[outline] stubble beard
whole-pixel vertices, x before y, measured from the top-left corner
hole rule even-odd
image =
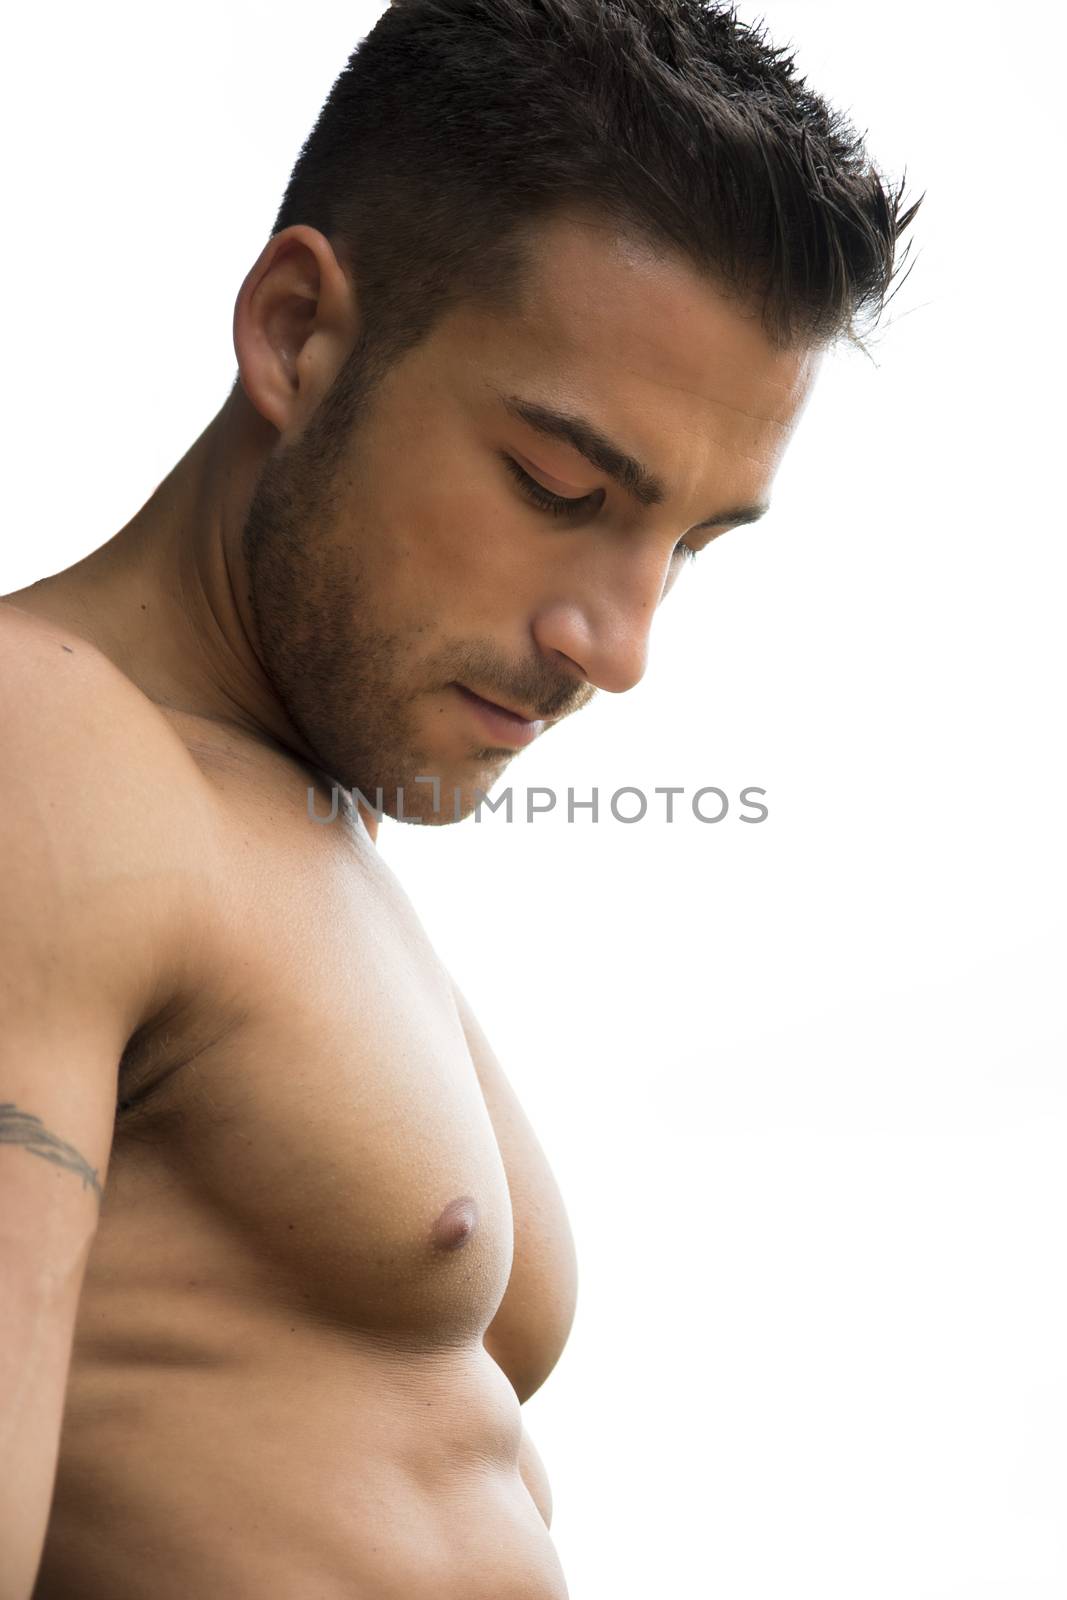
[[[374,534],[365,524],[349,532],[343,528],[338,481],[359,471],[360,429],[367,419],[376,384],[343,371],[296,440],[267,458],[252,496],[240,539],[261,666],[287,715],[330,783],[359,792],[386,814],[404,820],[443,824],[462,820],[499,776],[514,753],[487,749],[473,752],[459,799],[448,784],[415,783],[416,777],[442,776],[419,740],[412,711],[415,666],[422,681],[443,687],[454,678],[455,648],[441,661],[439,678],[433,674],[433,662],[415,657],[412,640],[431,627],[431,619],[412,621],[404,634],[382,628],[374,620],[372,595],[359,556],[359,541]]]

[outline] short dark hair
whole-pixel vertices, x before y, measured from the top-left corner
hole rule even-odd
[[[396,0],[356,48],[337,79],[293,169],[273,230],[306,223],[327,236],[356,283],[364,326],[358,353],[380,370],[425,338],[446,310],[472,300],[503,310],[517,306],[537,222],[567,208],[680,252],[726,293],[758,307],[765,333],[777,347],[858,338],[860,316],[880,317],[896,267],[896,243],[921,203],[901,213],[904,182],[894,192],[873,165],[859,136],[796,75],[793,57],[737,18],[735,7],[702,0]]]

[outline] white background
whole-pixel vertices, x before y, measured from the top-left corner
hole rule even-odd
[[[1059,504],[1060,136],[1051,9],[1013,20],[992,5],[779,0],[763,9],[776,42],[795,42],[812,85],[854,116],[880,163],[928,196],[916,227],[915,266],[872,353],[831,362],[778,477],[773,514],[722,539],[682,578],[659,618],[646,680],[559,728],[511,767],[510,782],[602,795],[635,784],[654,799],[643,822],[485,819],[439,830],[384,824],[380,841],[477,1011],[541,1136],[568,1200],[582,1263],[580,1313],[559,1369],[525,1409],[555,1488],[554,1531],[575,1599],[1061,1600],[1067,1590],[1067,1350],[1062,717],[1063,521]],[[231,306],[266,238],[291,165],[337,71],[379,8],[193,0],[169,10],[107,1],[28,8],[8,28],[1,109],[5,157],[5,509],[0,592],[70,564],[125,523],[215,413],[232,381]],[[666,821],[655,785],[767,789],[767,823]]]

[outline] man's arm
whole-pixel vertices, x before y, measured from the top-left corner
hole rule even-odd
[[[6,617],[0,620],[0,1553],[0,1600],[29,1600],[38,1567],[53,1489],[64,1397],[79,1295],[98,1216],[110,1152],[119,1061],[127,1039],[166,997],[164,923],[173,900],[158,866],[173,847],[174,818],[150,813],[152,760],[161,760],[131,686],[87,645],[73,638],[65,654],[59,638]]]

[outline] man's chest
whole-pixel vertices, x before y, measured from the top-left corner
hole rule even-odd
[[[182,1216],[210,1217],[248,1252],[251,1281],[286,1284],[305,1309],[356,1331],[433,1343],[479,1339],[492,1322],[500,1341],[500,1363],[528,1388],[553,1366],[573,1311],[573,1248],[552,1175],[525,1119],[501,1101],[502,1083],[480,1081],[479,1071],[498,1073],[495,1062],[475,1063],[456,995],[405,896],[365,836],[330,841],[306,817],[292,817],[292,791],[240,812],[232,782],[223,807],[222,877],[203,913],[202,993],[132,1041],[124,1059],[105,1219],[118,1245],[126,1216],[174,1193],[179,1236]],[[153,1159],[180,1183],[172,1190],[153,1181]],[[555,1308],[530,1318],[523,1307]]]

